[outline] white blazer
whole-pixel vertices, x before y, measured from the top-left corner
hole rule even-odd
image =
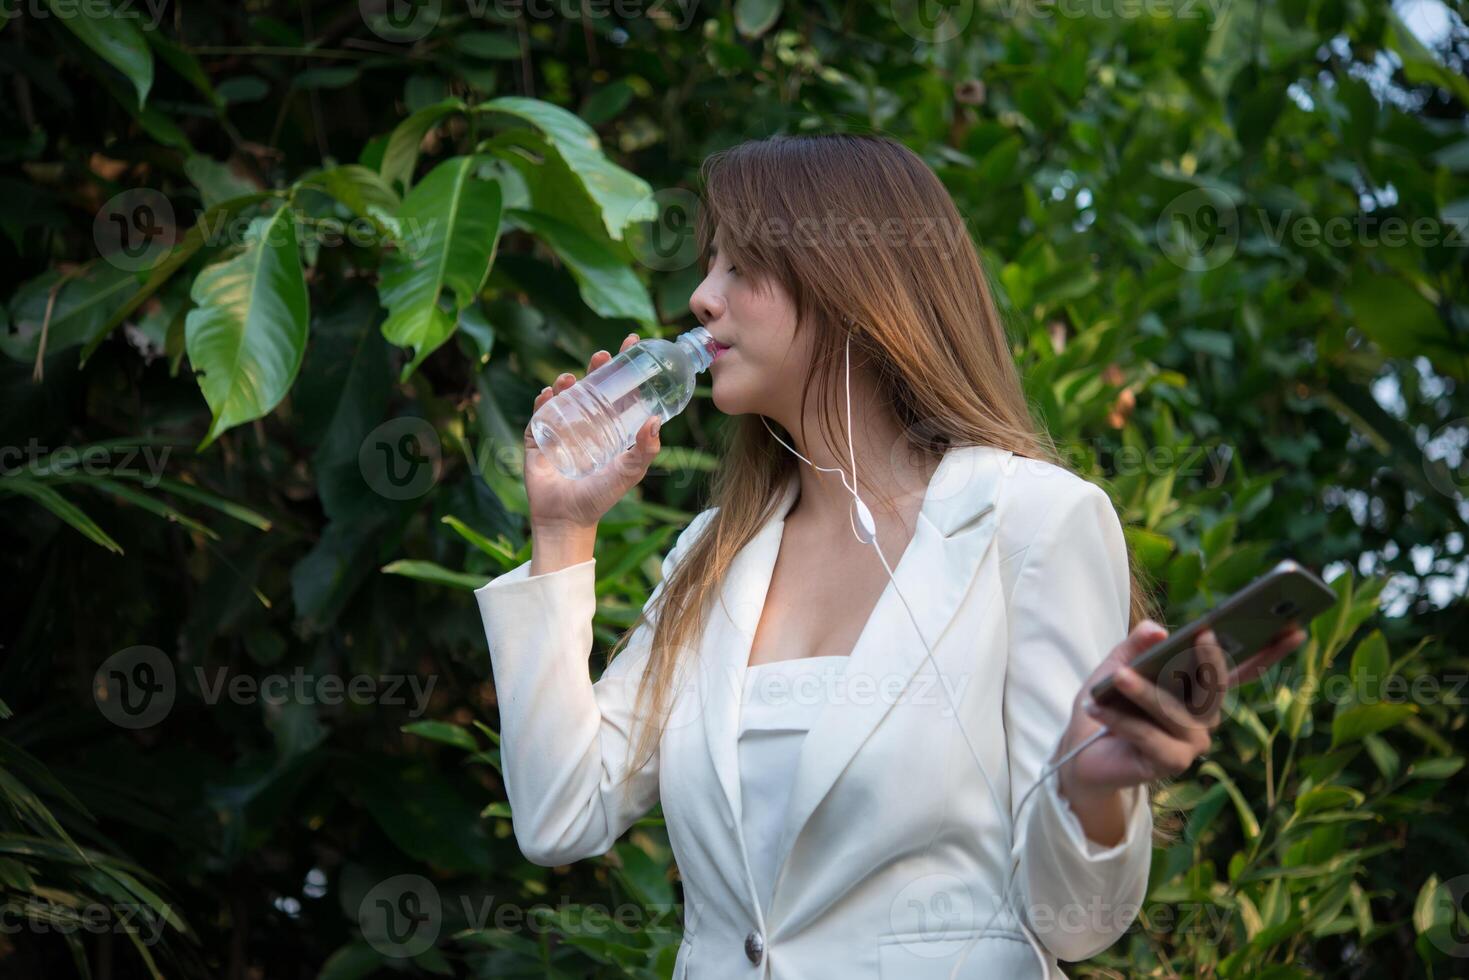
[[[651,627],[642,626],[594,684],[589,678],[596,560],[531,577],[528,561],[476,591],[492,659],[501,724],[503,774],[518,843],[529,860],[550,867],[605,853],[628,827],[660,800],[684,889],[685,933],[673,973],[674,980],[1010,978],[1041,976],[1023,927],[1039,940],[1050,977],[1065,977],[1054,961],[1086,959],[1109,946],[1129,928],[1145,895],[1151,855],[1152,814],[1146,786],[1127,789],[1125,839],[1109,848],[1090,841],[1051,779],[1028,800],[1010,838],[1015,805],[1056,751],[1081,683],[1128,631],[1129,577],[1122,527],[1105,491],[1063,469],[988,446],[948,449],[927,489],[914,536],[893,572],[933,647],[938,679],[890,582],[851,651],[841,695],[823,707],[805,740],[793,783],[771,908],[760,909],[743,842],[737,740],[744,671],[799,478],[793,475],[774,514],[735,559],[698,645],[688,653],[671,716],[654,758],[624,786],[637,685],[648,659]],[[714,512],[697,514],[662,564],[665,578]],[[990,922],[1011,860],[1019,861],[1012,910]],[[1008,812],[998,812],[961,731],[952,704]]]

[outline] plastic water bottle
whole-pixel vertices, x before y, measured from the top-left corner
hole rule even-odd
[[[693,396],[696,376],[709,367],[719,346],[706,328],[696,327],[678,336],[674,342],[655,338],[646,339],[623,351],[567,389],[551,397],[534,414],[529,425],[537,445],[567,479],[579,479],[596,472],[635,444],[637,433],[648,419],[656,414],[664,422],[683,411]]]

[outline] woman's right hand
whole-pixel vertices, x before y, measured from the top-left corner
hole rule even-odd
[[[601,518],[634,486],[641,482],[662,444],[657,432],[659,420],[656,415],[643,423],[633,447],[615,458],[603,469],[580,480],[565,478],[537,446],[528,423],[524,433],[525,459],[524,476],[533,535],[538,531],[594,531]],[[544,388],[534,402],[533,411],[577,382],[576,376],[568,372],[559,376],[551,387]],[[592,355],[587,368],[589,374],[610,360],[612,355],[603,349]],[[638,343],[639,337],[634,332],[623,339],[619,353]]]

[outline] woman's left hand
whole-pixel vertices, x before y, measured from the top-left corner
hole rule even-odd
[[[1185,772],[1211,745],[1213,731],[1220,724],[1222,703],[1227,690],[1254,678],[1301,645],[1307,634],[1292,620],[1263,648],[1240,665],[1230,665],[1212,630],[1202,630],[1197,639],[1192,672],[1195,704],[1186,704],[1169,691],[1132,670],[1128,664],[1169,634],[1163,626],[1145,619],[1116,647],[1084,684],[1075,701],[1058,758],[1106,724],[1110,732],[1076,756],[1060,770],[1060,790],[1072,803],[1109,797],[1118,790]],[[1115,675],[1116,689],[1132,704],[1133,711],[1093,704],[1089,690],[1108,675]]]

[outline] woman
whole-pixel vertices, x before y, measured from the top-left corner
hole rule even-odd
[[[642,478],[660,446],[655,418],[609,469],[579,482],[562,479],[526,432],[526,474],[534,557],[477,591],[492,657],[501,722],[503,772],[518,842],[530,861],[556,866],[601,853],[659,801],[683,882],[686,929],[673,977],[878,978],[1062,976],[1055,961],[1085,959],[1110,945],[1129,927],[1145,894],[1151,854],[1148,782],[1186,769],[1209,744],[1218,702],[1193,711],[1123,665],[1164,635],[1132,575],[1122,528],[1106,493],[1067,470],[1029,416],[1009,346],[962,219],[938,179],[913,152],[886,137],[834,135],[774,138],[740,145],[707,160],[699,240],[707,271],[689,306],[723,349],[710,368],[714,406],[734,418],[711,501],[678,538],[643,614],[595,685],[586,671],[596,604],[593,547],[598,519]],[[1114,670],[1136,712],[1092,707],[1084,692]],[[1302,642],[1294,629],[1236,672],[1248,678]],[[849,473],[870,510],[881,555],[859,539]],[[1206,634],[1199,657],[1217,669],[1224,655]],[[536,398],[536,408],[576,381],[566,373]]]

